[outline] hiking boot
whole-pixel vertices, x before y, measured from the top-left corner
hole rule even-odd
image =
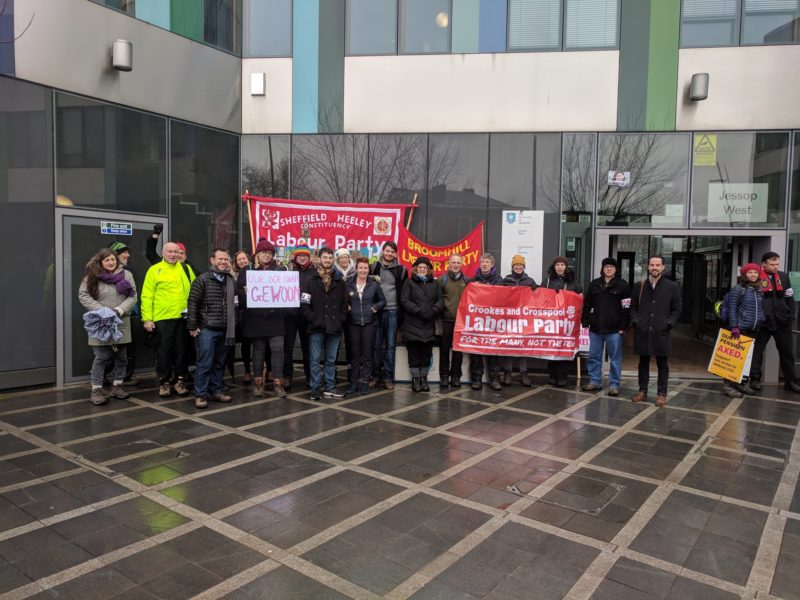
[[[614,397],[619,396],[619,389],[615,387],[610,387],[608,390],[608,395]]]
[[[421,379],[421,391],[425,392],[429,392],[430,388],[429,384],[427,380],[427,376],[423,376],[419,379]]]
[[[449,387],[449,378],[446,376],[441,376],[440,378],[439,387],[440,385],[440,390],[447,390]]]
[[[91,391],[90,400],[93,405],[98,406],[106,404],[108,401],[108,399],[103,392],[101,388],[93,388]]]
[[[460,376],[456,377],[450,377],[450,383],[451,387],[456,388],[460,388],[462,384],[461,383]]]
[[[470,386],[472,390],[476,390],[477,391],[482,389],[482,382],[478,380],[473,380]]]
[[[283,379],[273,379],[273,390],[275,395],[280,398],[283,398],[287,397],[287,393],[284,387],[283,383]]]
[[[588,383],[583,385],[581,389],[584,391],[597,391],[602,390],[602,385],[598,385],[593,383]]]
[[[253,396],[259,398],[264,396],[263,379],[261,378],[255,378],[253,386]]]
[[[160,385],[158,393],[159,397],[166,398],[170,396],[172,392],[171,391],[171,387],[168,381]]]
[[[394,389],[395,385],[393,381],[392,381],[387,380],[383,382],[383,385],[386,390],[390,390],[390,391]]]
[[[666,394],[658,394],[656,400],[655,404],[659,407],[663,407],[667,405],[668,403],[667,397]]]
[[[754,394],[754,390],[751,387],[748,382],[745,381],[740,384],[736,385],[735,384],[735,388],[743,394],[750,395]]]
[[[644,390],[639,390],[632,398],[633,403],[634,402],[642,402],[647,400],[647,392]]]
[[[422,388],[421,385],[421,378],[417,376],[413,376],[415,377],[412,377],[412,392],[417,393],[421,392]]]
[[[502,390],[502,386],[499,377],[495,378],[492,378],[489,383],[490,387],[493,391],[500,391]]]
[[[201,396],[197,396],[199,397],[195,397],[194,404],[195,408],[199,409],[203,409],[207,408],[208,404],[207,400],[203,397]]]
[[[183,378],[178,378],[174,386],[175,391],[179,396],[183,396],[188,395],[189,391],[186,386]]]
[[[370,391],[369,382],[365,381],[359,384],[359,393],[362,395],[366,395],[370,393]]]
[[[217,393],[212,396],[211,399],[216,402],[226,403],[230,403],[232,400],[231,396],[227,395],[223,393]]]
[[[743,393],[734,387],[733,383],[726,381],[722,389],[722,394],[729,397],[734,398],[743,398]]]
[[[502,377],[501,382],[503,386],[508,386],[512,385],[512,375],[510,371],[507,371],[502,374]]]
[[[755,391],[758,391],[762,389],[762,384],[760,380],[760,379],[753,378],[751,377],[748,383],[749,383],[750,388]]]
[[[118,399],[125,399],[129,398],[129,394],[125,391],[121,385],[113,385],[111,391],[111,397]]]
[[[532,382],[528,373],[526,371],[521,373],[521,385],[524,387],[530,387],[532,386]]]

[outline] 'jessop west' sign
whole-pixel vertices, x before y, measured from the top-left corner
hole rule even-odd
[[[717,183],[709,183],[708,210],[708,222],[738,223],[767,223],[768,192],[769,185],[764,183]]]

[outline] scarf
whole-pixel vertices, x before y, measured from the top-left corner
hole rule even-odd
[[[432,280],[432,276],[419,276],[421,275],[415,273],[413,276],[413,279],[421,283],[425,283]]]
[[[771,276],[762,270],[761,277],[762,281],[761,285],[764,292],[772,292],[777,291],[779,292],[784,290],[783,286],[779,272],[777,272]]]
[[[210,272],[217,281],[226,282],[225,298],[226,306],[226,327],[225,346],[235,346],[235,326],[236,312],[234,309],[235,285],[233,276],[229,273],[210,269]]]
[[[321,265],[317,267],[317,271],[320,276],[322,280],[324,289],[327,294],[331,286],[332,282],[333,267],[326,269],[324,269]]]
[[[125,277],[125,272],[124,269],[113,273],[103,273],[98,276],[99,280],[107,284],[114,285],[116,289],[117,293],[121,294],[127,297],[130,297],[135,294],[133,287],[127,280]]]
[[[311,260],[310,260],[304,265],[299,265],[296,261],[296,257],[293,257],[291,261],[297,271],[305,271],[312,268],[314,266]]]
[[[463,271],[459,271],[457,274],[452,272],[449,268],[447,272],[448,277],[455,280],[459,280],[463,275]]]

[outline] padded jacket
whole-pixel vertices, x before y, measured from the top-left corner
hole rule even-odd
[[[730,291],[728,324],[731,329],[736,328],[746,331],[757,332],[765,322],[764,301],[764,295],[761,290],[750,286],[743,286],[740,282]]]
[[[187,326],[190,332],[200,328],[219,330],[226,330],[228,310],[234,310],[234,306],[228,307],[226,299],[227,278],[233,278],[232,274],[226,272],[226,276],[221,283],[216,279],[211,271],[207,271],[194,280],[191,287],[188,300]]]
[[[180,263],[170,264],[163,260],[149,267],[141,291],[141,317],[143,322],[155,322],[163,320],[180,318],[186,310],[191,283],[195,280],[195,275],[191,267]]]
[[[444,305],[440,283],[432,278],[427,278],[423,281],[415,274],[404,284],[401,294],[401,306],[405,316],[400,326],[401,336],[404,342],[415,341],[425,342],[432,341],[435,337],[435,321],[442,313]]]
[[[384,295],[379,283],[369,276],[364,289],[360,297],[357,289],[355,278],[347,281],[346,287],[349,305],[349,311],[347,317],[348,322],[357,325],[368,325],[374,321],[376,313],[384,307],[386,303]]]

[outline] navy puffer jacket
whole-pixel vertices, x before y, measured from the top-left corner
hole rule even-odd
[[[731,329],[736,328],[746,331],[758,331],[765,321],[764,304],[764,300],[763,293],[758,289],[747,285],[743,286],[740,282],[730,292],[728,325]]]
[[[370,276],[366,281],[366,285],[360,297],[359,296],[356,283],[356,278],[349,280],[346,285],[349,304],[348,321],[350,323],[363,326],[373,322],[375,318],[375,314],[385,306],[386,302],[383,292],[378,282]]]

